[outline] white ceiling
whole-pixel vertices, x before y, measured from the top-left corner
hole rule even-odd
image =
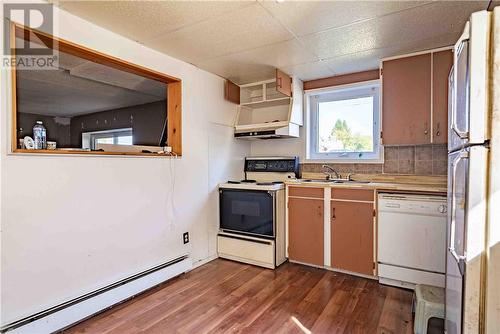
[[[57,4],[65,10],[103,27],[137,41],[147,46],[229,79],[239,84],[271,78],[275,67],[302,79],[307,80],[377,68],[381,58],[409,52],[450,45],[457,39],[467,18],[472,12],[486,9],[489,1],[262,1],[61,1]]]

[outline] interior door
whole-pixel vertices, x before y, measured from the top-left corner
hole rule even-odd
[[[462,321],[463,297],[465,274],[465,259],[462,257],[465,250],[466,218],[467,182],[469,165],[468,154],[468,150],[462,150],[449,155],[448,180],[448,205],[449,211],[447,227],[447,245],[448,249],[446,259],[446,284],[445,328],[448,334],[458,334],[462,333]]]

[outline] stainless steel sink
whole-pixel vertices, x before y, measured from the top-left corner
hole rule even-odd
[[[367,184],[371,182],[369,181],[362,181],[343,179],[334,179],[330,180],[320,179],[300,179],[297,181],[302,182],[309,182],[322,183],[326,183],[351,184]]]
[[[303,182],[308,182],[327,183],[331,182],[331,181],[323,179],[299,179],[296,181]]]
[[[366,184],[370,183],[370,181],[354,180],[346,180],[340,179],[342,180],[331,180],[328,182],[337,183],[346,183],[350,184],[355,183],[362,184]]]

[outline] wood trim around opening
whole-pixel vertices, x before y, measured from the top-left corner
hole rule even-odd
[[[11,151],[14,152],[17,150],[18,143],[17,132],[17,97],[16,93],[17,87],[17,73],[14,67],[12,67],[11,74],[11,101],[12,105],[11,124]],[[13,60],[16,56],[15,42],[16,38],[16,34],[12,33],[15,28],[15,24],[11,22],[10,29],[10,55]]]
[[[167,146],[170,146],[175,156],[182,156],[182,80],[180,79],[118,58],[50,35],[46,33],[24,26],[15,22],[11,22],[10,27],[10,37],[11,57],[16,58],[15,45],[16,37],[23,38],[28,34],[32,33],[38,38],[48,47],[103,65],[161,82],[167,84],[167,119],[168,125]],[[156,157],[164,157],[169,155],[161,154],[142,153],[134,152],[112,152],[82,151],[34,150],[18,149],[17,130],[17,94],[16,68],[12,65],[11,74],[11,79],[12,83],[11,88],[12,109],[11,118],[12,123],[11,130],[11,153],[71,154],[84,155],[86,154],[97,155],[153,156]]]
[[[341,75],[318,79],[306,81],[304,81],[303,86],[303,90],[309,90],[328,87],[336,86],[361,82],[379,79],[380,76],[379,69],[375,69],[373,70],[353,73]]]

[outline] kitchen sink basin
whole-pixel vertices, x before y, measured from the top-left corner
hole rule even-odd
[[[362,181],[343,179],[334,179],[330,180],[320,179],[300,179],[297,181],[304,182],[324,183],[349,184],[367,184],[371,182],[369,181]]]
[[[369,181],[353,180],[331,180],[327,182],[336,183],[345,183],[352,184],[352,183],[367,184],[371,182]]]

